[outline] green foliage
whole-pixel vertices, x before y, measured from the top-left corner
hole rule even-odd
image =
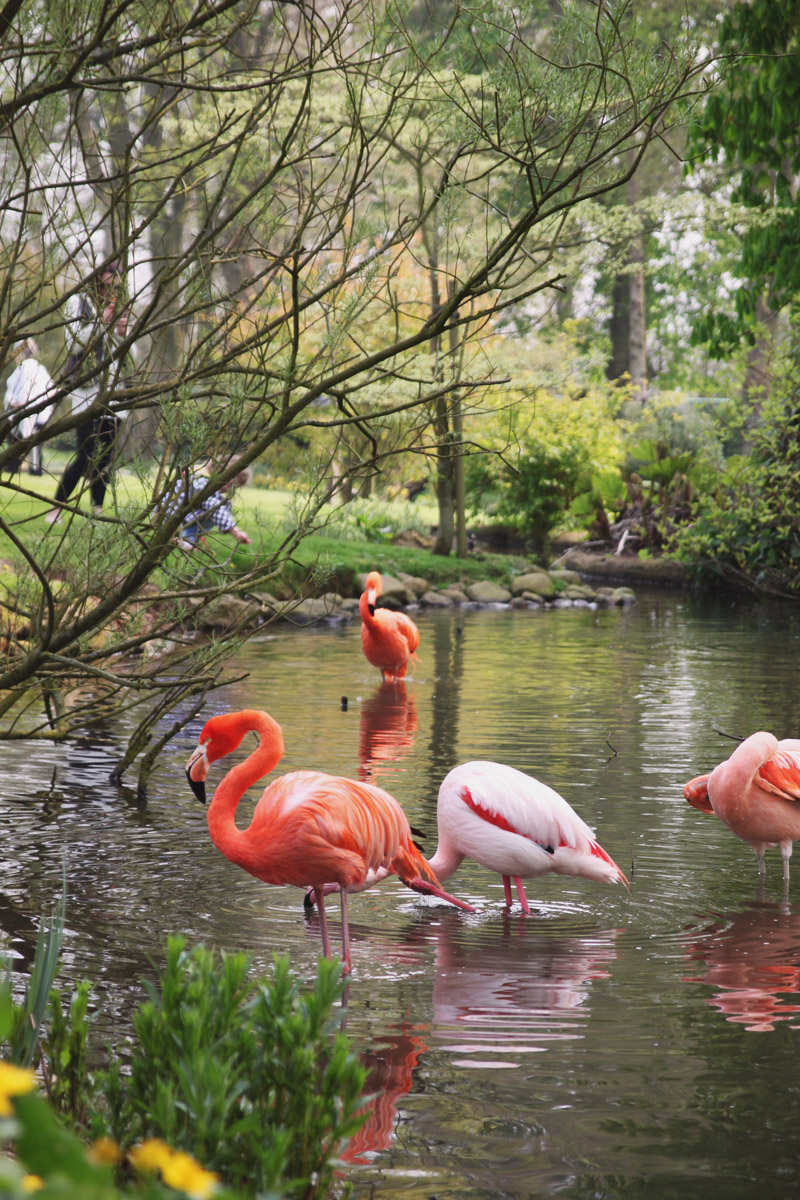
[[[101,1084],[108,1107],[108,1131],[123,1147],[154,1135],[187,1152],[220,1175],[245,1196],[282,1184],[291,1196],[324,1197],[333,1177],[331,1160],[342,1140],[351,1135],[361,1122],[356,1115],[365,1075],[339,1026],[342,1014],[335,1007],[343,989],[338,965],[322,959],[313,989],[303,994],[291,976],[287,958],[276,958],[272,981],[248,981],[249,960],[244,954],[217,955],[201,947],[188,951],[182,938],[169,939],[166,964],[159,987],[148,986],[149,998],[134,1016],[135,1042],[129,1066],[114,1062]]]
[[[335,1158],[341,1144],[358,1129],[365,1073],[341,1028],[343,983],[338,964],[322,959],[313,986],[304,992],[293,979],[287,958],[276,958],[271,978],[250,979],[250,959],[242,954],[218,954],[201,947],[188,951],[182,937],[169,938],[166,964],[158,985],[145,985],[149,997],[133,1016],[134,1041],[123,1057],[112,1049],[107,1070],[92,1076],[87,1069],[89,984],[78,984],[67,1011],[52,984],[60,926],[56,923],[57,938],[41,937],[33,976],[47,980],[49,994],[48,1033],[41,1041],[39,1064],[50,1103],[26,1096],[14,1100],[22,1122],[4,1132],[17,1138],[16,1152],[30,1172],[62,1181],[66,1196],[116,1196],[108,1168],[100,1168],[68,1126],[116,1148],[116,1157],[128,1172],[142,1146],[152,1146],[165,1180],[176,1157],[193,1171],[212,1170],[237,1195],[325,1198],[332,1184]],[[30,1049],[17,1038],[35,1010],[44,1019],[31,1003],[13,1004],[8,980],[0,991],[0,1035],[7,1053],[23,1063]],[[0,1178],[21,1180],[0,1160]],[[143,1194],[161,1196],[163,1191],[152,1180]],[[0,1073],[0,1114],[3,1102],[3,1077]]]
[[[708,312],[696,326],[695,340],[708,342],[720,358],[743,338],[753,344],[757,297],[767,289],[771,308],[795,303],[800,286],[800,262],[795,251],[800,235],[800,201],[794,184],[800,165],[800,142],[796,114],[800,93],[799,0],[749,0],[735,4],[724,16],[719,34],[721,84],[711,91],[702,112],[690,129],[689,148],[692,155],[714,158],[721,152],[737,172],[732,200],[759,212],[761,219],[747,223],[740,237],[741,256],[737,274],[745,281],[734,295],[734,312]]]
[[[413,530],[421,534],[429,534],[431,523],[425,520],[424,510],[409,503],[392,502],[371,497],[367,499],[354,499],[336,510],[327,525],[327,531],[344,540],[391,543],[400,534]]]
[[[621,457],[621,427],[614,414],[625,393],[607,388],[582,391],[577,397],[567,393],[558,397],[537,388],[531,397],[521,397],[512,404],[506,394],[504,407],[499,409],[483,445],[493,452],[467,458],[466,483],[471,505],[519,530],[532,541],[532,549],[541,552],[551,531],[563,524],[574,499],[587,488],[587,481],[593,473],[612,469]]]
[[[619,470],[602,471],[585,473],[578,482],[579,493],[569,506],[569,514],[576,519],[596,537],[606,539],[610,538],[610,523],[621,513],[628,498],[628,490]]]
[[[7,1043],[7,1056],[13,1063],[28,1067],[38,1059],[40,1035],[47,1012],[53,985],[58,969],[65,920],[66,888],[65,884],[58,906],[53,910],[48,926],[43,920],[39,932],[33,966],[22,1005],[12,1004],[10,1000],[10,979],[6,980],[3,992],[3,1001],[6,1005],[4,1020],[0,1032]]]
[[[751,447],[748,453],[729,457],[714,486],[703,491],[696,500],[692,522],[676,533],[673,548],[678,557],[695,565],[700,573],[718,573],[761,590],[800,593],[800,349],[796,341],[783,377],[776,386],[772,397],[762,405],[760,423],[750,431]]]
[[[55,1110],[71,1119],[75,1123],[82,1123],[85,1119],[91,1081],[87,1065],[87,1044],[89,1028],[88,1011],[90,984],[85,980],[77,984],[71,997],[68,1012],[64,1011],[60,993],[56,988],[51,989],[49,1003],[49,1027],[43,1039],[43,1059],[48,1064],[47,1083],[49,1098]]]

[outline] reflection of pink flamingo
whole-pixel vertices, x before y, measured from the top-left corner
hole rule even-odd
[[[414,745],[417,727],[417,713],[413,698],[408,698],[405,681],[400,681],[395,684],[384,682],[369,700],[365,700],[361,707],[359,746],[359,778],[365,780],[375,779],[386,770],[385,764],[397,762],[404,752],[408,752]]]
[[[684,796],[693,807],[708,813],[715,813],[735,835],[752,846],[757,857],[759,874],[764,874],[764,854],[767,846],[780,845],[784,880],[788,881],[792,843],[800,837],[800,744],[800,740],[790,739],[779,741],[769,732],[756,732],[740,743],[728,759],[716,767],[711,773],[695,777],[684,786]]]
[[[609,977],[609,966],[615,959],[617,930],[596,930],[580,935],[545,936],[522,917],[503,912],[490,925],[468,928],[445,911],[435,926],[426,923],[421,941],[416,928],[411,937],[414,958],[428,957],[426,949],[435,938],[435,968],[430,972],[433,982],[433,1025],[420,1027],[404,1022],[363,1059],[370,1071],[365,1093],[376,1093],[364,1107],[370,1117],[342,1154],[343,1161],[359,1165],[369,1161],[369,1156],[390,1147],[397,1123],[400,1100],[412,1090],[414,1073],[431,1040],[442,1050],[459,1055],[459,1065],[514,1068],[518,1056],[545,1051],[552,1042],[580,1038],[589,1015],[588,1002],[591,984]]]
[[[414,1069],[427,1047],[420,1037],[410,1031],[414,1028],[403,1021],[397,1033],[392,1032],[372,1051],[362,1056],[362,1061],[369,1071],[365,1091],[370,1098],[360,1111],[369,1115],[364,1124],[349,1142],[341,1158],[348,1163],[364,1166],[369,1160],[366,1156],[387,1149],[392,1142],[397,1118],[397,1103],[411,1090]]]
[[[314,771],[296,771],[280,777],[266,788],[255,808],[249,828],[240,831],[235,824],[235,811],[245,790],[278,764],[284,749],[281,727],[270,715],[257,709],[211,717],[202,729],[198,745],[187,764],[186,775],[196,796],[205,801],[205,781],[210,764],[237,749],[247,732],[257,731],[261,743],[244,761],[230,769],[216,789],[208,811],[209,832],[216,847],[232,861],[265,883],[315,887],[317,893],[324,955],[332,957],[323,900],[325,883],[341,885],[343,956],[345,971],[351,969],[346,899],[348,886],[360,889],[376,871],[395,873],[413,890],[436,895],[472,912],[470,906],[445,894],[417,848],[403,810],[392,796],[375,786]]]
[[[497,922],[474,929],[454,926],[445,913],[437,929],[437,951],[433,987],[434,1021],[430,1037],[448,1041],[451,1052],[479,1056],[463,1060],[465,1065],[516,1066],[513,1057],[543,1051],[551,1042],[579,1037],[587,1016],[586,1005],[592,983],[609,977],[608,966],[615,960],[617,929],[600,930],[584,935],[545,936],[518,915],[502,914],[503,931],[498,937]]]
[[[413,621],[404,613],[376,607],[377,599],[381,592],[382,580],[378,571],[368,573],[364,592],[360,599],[359,609],[362,622],[361,639],[363,653],[369,662],[380,669],[384,681],[399,680],[406,675],[409,658],[414,655],[419,643],[419,632]]]
[[[514,768],[498,763],[477,761],[463,764],[451,770],[440,786],[437,805],[439,844],[430,865],[442,880],[453,874],[466,856],[502,876],[507,906],[512,904],[511,878],[516,886],[524,913],[530,912],[521,879],[534,878],[550,872],[627,885],[626,876],[596,841],[592,831],[561,796],[546,785]]]
[[[709,984],[715,992],[706,1002],[725,1015],[727,1021],[745,1026],[750,1032],[774,1031],[776,1021],[798,1020],[800,1002],[800,914],[791,912],[787,906],[774,906],[761,904],[733,914],[702,930],[687,950],[687,956],[702,969],[702,974],[685,977],[684,982]]]

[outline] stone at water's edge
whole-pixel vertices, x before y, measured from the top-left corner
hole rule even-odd
[[[431,591],[431,586],[427,580],[421,577],[414,576],[401,572],[399,576],[400,580],[407,590],[413,593],[417,598],[421,598],[427,593]]]
[[[430,607],[437,607],[441,608],[452,607],[454,603],[453,599],[442,592],[429,591],[420,596],[420,603],[425,606]]]
[[[402,580],[387,574],[381,574],[382,586],[381,597],[395,600],[402,604],[414,603],[417,597],[414,591]],[[365,589],[367,574],[359,574],[356,578],[360,593]]]
[[[471,583],[465,588],[468,599],[478,603],[508,603],[511,599],[511,593],[506,589],[490,581],[484,581],[476,583]]]
[[[547,572],[541,570],[519,575],[512,582],[511,587],[513,595],[520,595],[526,591],[531,592],[546,599],[553,599],[556,595],[556,589],[552,579]]]

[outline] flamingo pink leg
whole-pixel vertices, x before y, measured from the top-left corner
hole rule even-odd
[[[524,913],[529,914],[530,910],[529,905],[524,890],[521,877],[513,877],[514,881]]]
[[[343,974],[348,975],[351,970],[350,945],[347,903],[347,893],[345,887],[340,890],[342,922],[343,962]]]
[[[509,876],[503,874],[502,879],[504,889],[506,906],[510,908],[512,905],[513,901],[510,878]]]

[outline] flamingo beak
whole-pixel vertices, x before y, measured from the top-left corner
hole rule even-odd
[[[371,616],[374,616],[375,612],[377,596],[376,589],[372,587],[367,590],[368,609]]]
[[[205,781],[208,769],[207,749],[205,745],[198,745],[192,754],[186,766],[186,774],[187,780],[196,798],[202,803],[206,804],[206,796]]]

